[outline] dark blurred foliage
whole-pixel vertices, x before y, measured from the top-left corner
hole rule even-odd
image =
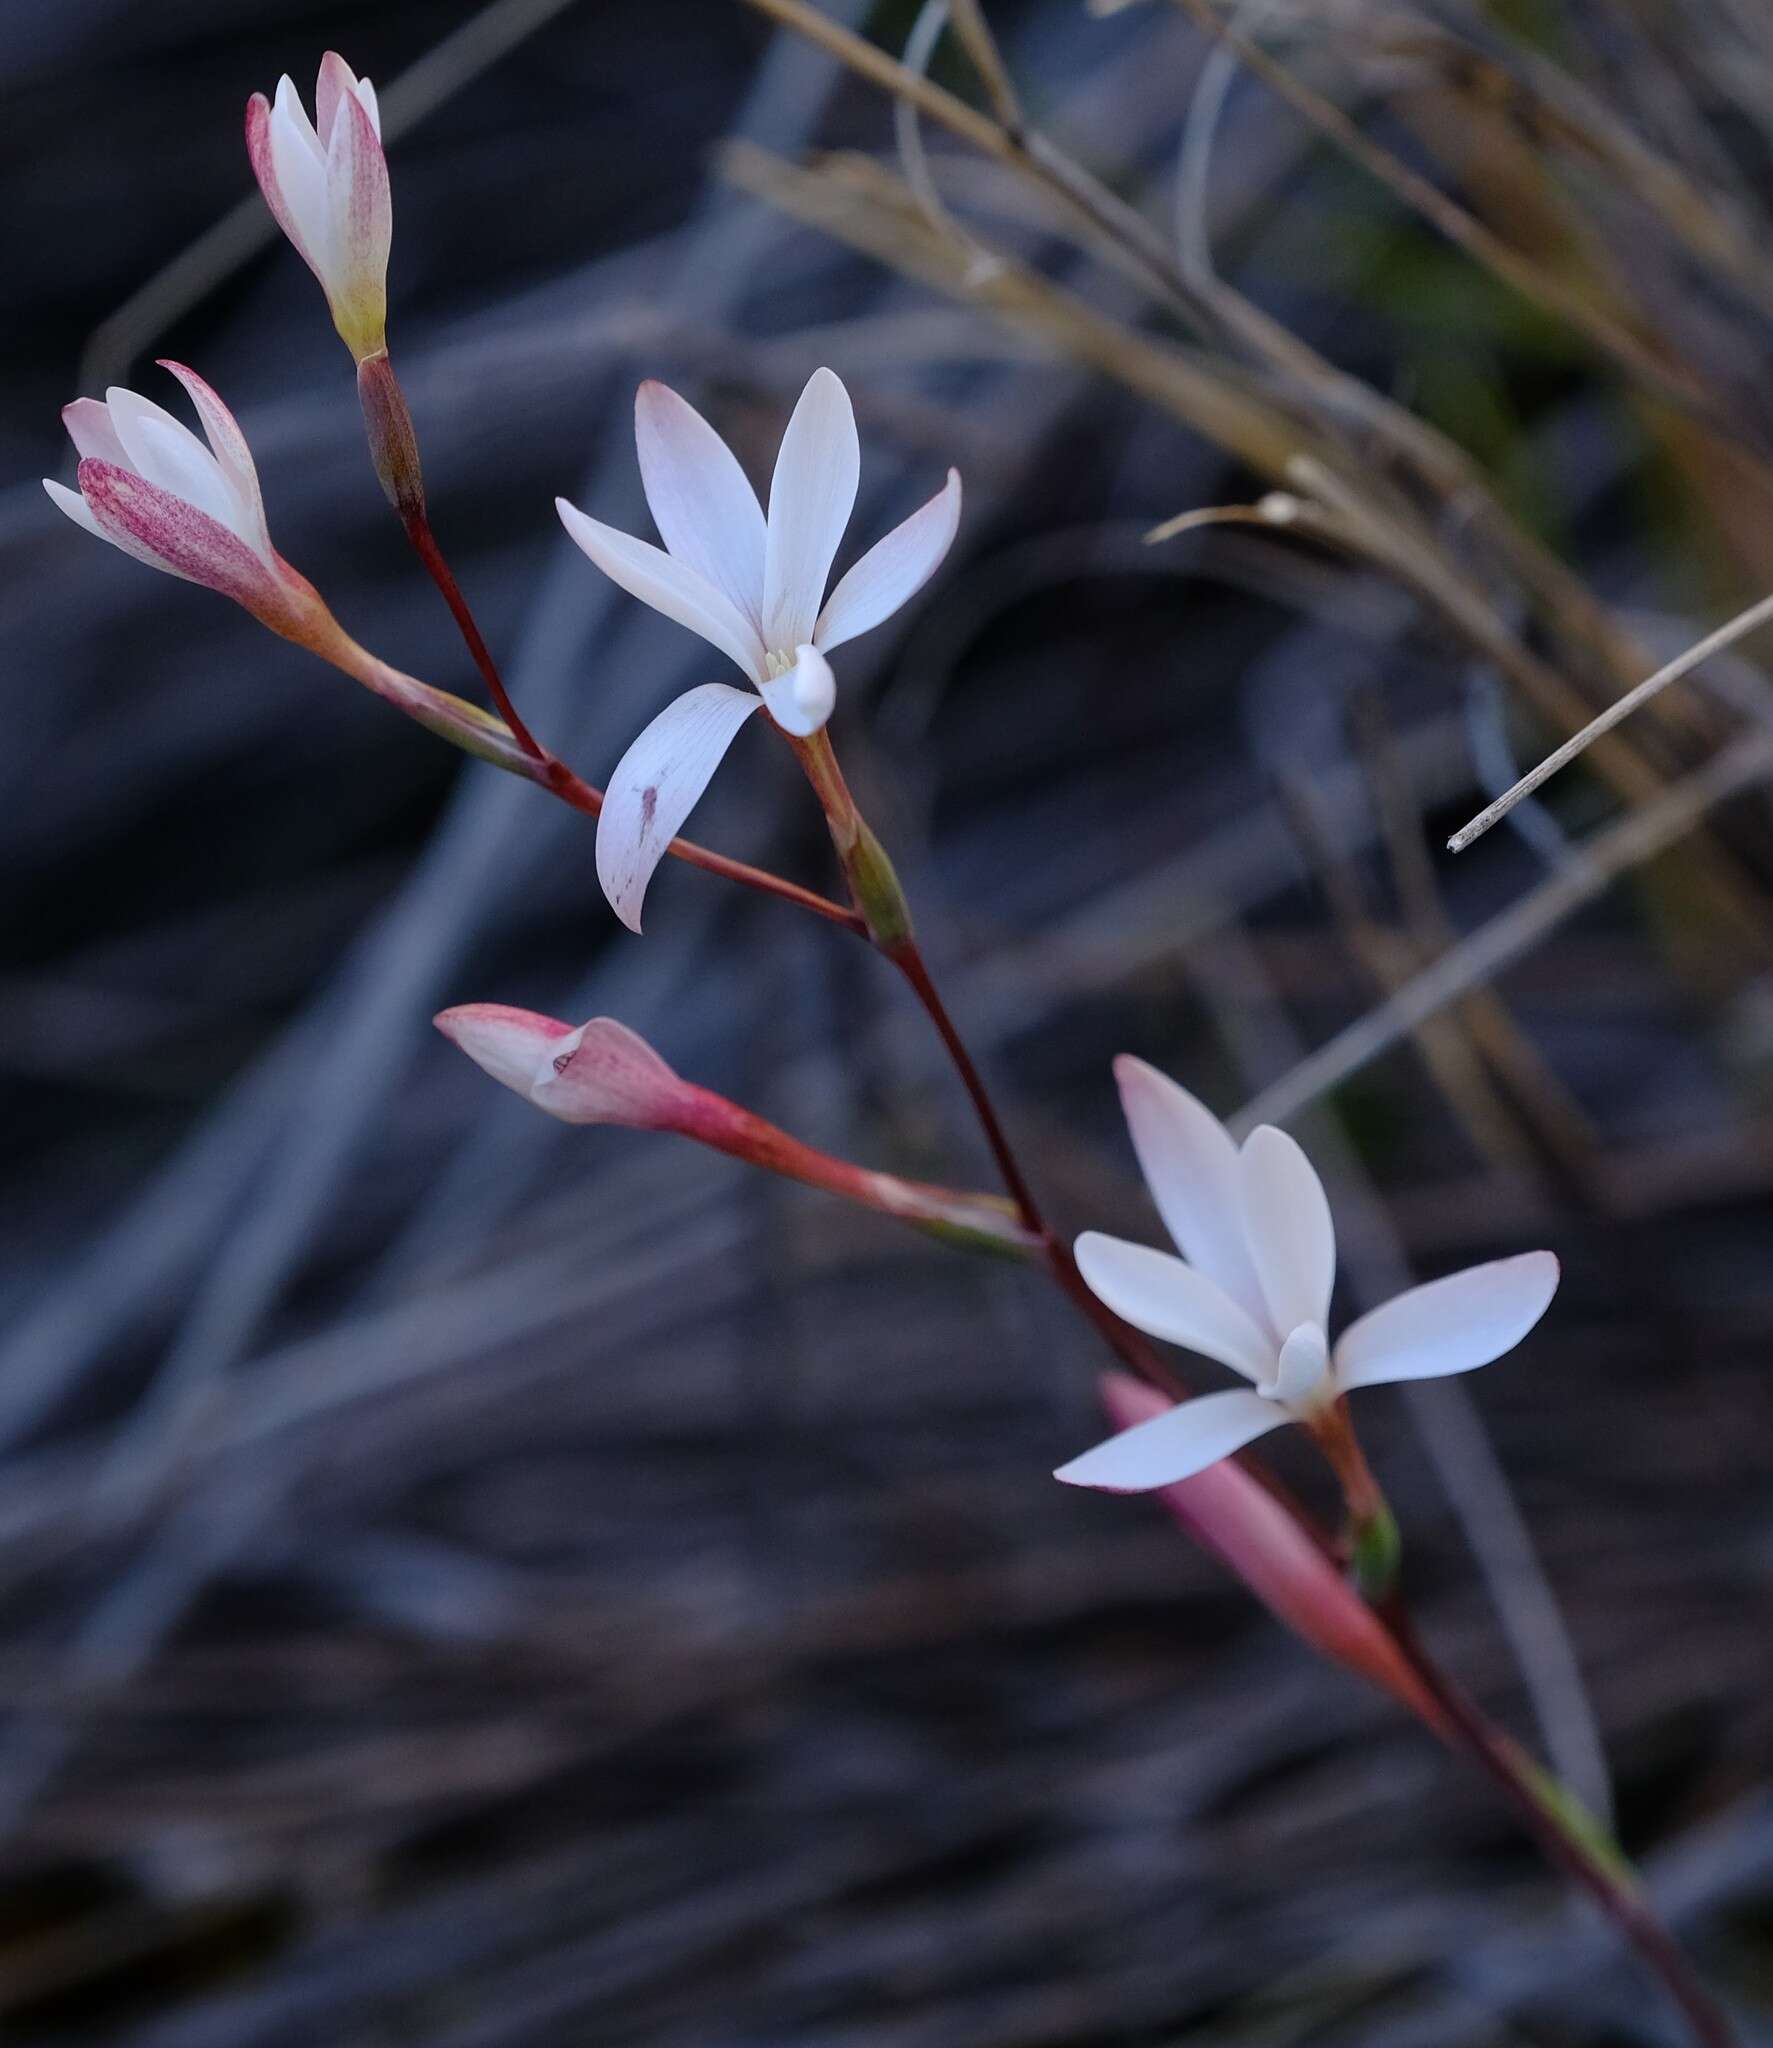
[[[589,776],[677,689],[712,673],[701,646],[607,588],[562,540],[555,491],[647,531],[628,406],[642,374],[683,388],[765,472],[788,405],[811,367],[831,362],[858,401],[858,545],[933,489],[953,459],[968,479],[961,545],[902,618],[844,654],[836,732],[917,903],[933,960],[1065,1227],[1154,1232],[1118,1122],[1108,1061],[1131,1049],[1229,1112],[1383,993],[1388,759],[1435,848],[1484,795],[1470,739],[1494,688],[1386,579],[1267,536],[1141,544],[1173,512],[1254,494],[1249,477],[1102,379],[721,187],[713,148],[731,132],[793,156],[814,142],[891,150],[880,100],[718,0],[582,0],[559,8],[21,1],[0,10],[9,347],[0,1088],[0,2038],[148,2047],[1083,2048],[1083,2043],[1659,2043],[1676,2037],[1653,1989],[1565,1902],[1483,1785],[1353,1680],[1317,1665],[1148,1507],[1058,1490],[1046,1476],[1099,1431],[1083,1329],[1024,1276],[901,1240],[729,1163],[623,1133],[561,1130],[495,1089],[428,1030],[447,1002],[503,999],[643,1029],[683,1069],[816,1141],[886,1167],[984,1184],[989,1170],[926,1029],[859,946],[681,868],[622,935],[599,901],[584,821],[465,763],[244,616],[80,538],[45,505],[38,473],[68,474],[55,411],[80,378],[165,400],[155,355],[200,367],[239,413],[257,454],[275,539],[366,642],[406,669],[469,693],[471,676],[381,500],[362,449],[348,360],[287,247],[255,243],[239,117],[247,95],[334,45],[381,83],[460,30],[464,81],[393,143],[392,336],[423,441],[434,519],[530,720]],[[1773,2040],[1766,962],[1698,952],[1682,869],[1626,877],[1497,985],[1563,1121],[1487,1077],[1464,1011],[1432,1064],[1404,1044],[1298,1123],[1331,1177],[1353,1298],[1411,1270],[1550,1243],[1568,1275],[1553,1318],[1464,1398],[1373,1395],[1362,1413],[1406,1530],[1426,1632],[1486,1704],[1536,1742],[1536,1721],[1487,1586],[1514,1602],[1553,1739],[1583,1736],[1536,1581],[1524,1580],[1516,1505],[1555,1588],[1614,1774],[1621,1828],[1662,1905],[1759,2034]],[[1507,502],[1674,649],[1740,594],[1689,466],[1557,321],[1486,280],[1253,90],[1234,91],[1214,189],[1265,202],[1220,246],[1226,268],[1337,362],[1421,408],[1500,478]],[[1091,19],[1066,0],[991,7],[1031,107],[1166,223],[1199,43],[1173,12]],[[1547,8],[1528,25],[1711,176],[1756,179],[1759,131],[1704,92],[1646,8]],[[829,886],[823,827],[761,731],[748,731],[696,818],[707,841]],[[1475,930],[1555,869],[1559,839],[1611,815],[1597,781],[1436,874],[1447,916]],[[971,188],[1059,276],[1125,315],[1131,293],[986,182]],[[1758,798],[1722,818],[1725,843],[1762,878]],[[1276,1454],[1326,1509],[1322,1478],[1295,1444]],[[131,296],[184,264],[170,313]],[[1766,368],[1766,327],[1740,318],[1744,362]]]

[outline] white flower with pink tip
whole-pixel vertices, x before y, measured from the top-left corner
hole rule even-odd
[[[942,490],[860,558],[825,597],[831,567],[855,504],[860,453],[851,404],[840,378],[823,367],[809,379],[786,429],[772,479],[767,516],[727,443],[685,400],[657,381],[641,385],[636,402],[636,434],[643,484],[664,548],[607,527],[560,498],[556,508],[575,543],[621,588],[699,635],[734,661],[752,688],[707,683],[682,694],[643,730],[611,775],[596,841],[599,877],[613,909],[635,931],[651,875],[745,721],[762,705],[782,730],[799,739],[820,731],[834,707],[834,680],[826,655],[896,612],[939,567],[958,529],[961,486],[952,469]]]
[[[251,164],[267,204],[281,229],[322,283],[338,331],[359,362],[385,348],[386,276],[391,239],[391,193],[375,90],[335,52],[327,52],[319,69],[313,122],[287,74],[280,79],[274,103],[256,93],[247,105],[246,134]]]
[[[276,631],[309,645],[332,622],[314,588],[277,553],[270,542],[256,471],[248,445],[231,412],[201,376],[168,360],[162,365],[185,386],[199,417],[206,443],[164,409],[130,390],[111,386],[103,402],[83,397],[64,408],[62,416],[79,455],[78,492],[44,478],[51,500],[76,523],[143,562],[231,597]]]
[[[1096,1296],[1136,1328],[1226,1364],[1253,1384],[1248,1388],[1194,1397],[1122,1432],[1059,1469],[1056,1476],[1069,1483],[1122,1492],[1148,1491],[1188,1478],[1286,1421],[1311,1422],[1343,1393],[1363,1386],[1461,1373],[1489,1363],[1517,1346],[1542,1317],[1558,1284],[1559,1263],[1549,1251],[1537,1251],[1467,1269],[1406,1292],[1356,1320],[1331,1347],[1327,1334],[1335,1261],[1334,1229],[1322,1182],[1296,1142],[1273,1126],[1258,1127],[1240,1149],[1222,1123],[1188,1092],[1140,1060],[1122,1057],[1114,1070],[1146,1183],[1182,1258],[1098,1233],[1085,1233],[1075,1245],[1079,1268]]]

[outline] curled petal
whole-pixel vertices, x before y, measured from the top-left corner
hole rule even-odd
[[[616,1020],[597,1017],[558,1043],[541,1082],[533,1089],[532,1100],[551,1115],[575,1124],[608,1123],[648,1129],[674,1128],[682,1121],[687,1102],[699,1092],[686,1085],[646,1041]]]
[[[1335,1245],[1333,1222],[1321,1181],[1298,1143],[1274,1126],[1261,1126],[1251,1133],[1240,1154],[1241,1204],[1247,1245],[1276,1331],[1287,1332],[1302,1324],[1327,1325],[1334,1279]]]
[[[639,932],[642,902],[652,875],[745,720],[762,706],[759,695],[720,684],[704,684],[678,697],[646,727],[622,757],[610,779],[598,824],[596,851],[599,880],[614,911],[630,929]]]
[[[957,531],[961,505],[961,483],[958,471],[950,468],[944,488],[868,550],[840,579],[818,618],[813,638],[827,652],[876,626],[897,611],[932,576],[948,552]]]
[[[1065,1483],[1116,1492],[1147,1492],[1191,1477],[1289,1419],[1286,1410],[1251,1390],[1238,1389],[1189,1399],[1123,1431],[1060,1468],[1054,1476]]]
[[[575,1029],[556,1019],[504,1005],[473,1004],[445,1010],[434,1019],[437,1028],[497,1080],[559,1120],[576,1124],[620,1124],[640,1128],[666,1128],[679,1123],[684,1102],[696,1094],[641,1037],[611,1018],[597,1018]]]
[[[1267,1333],[1210,1279],[1174,1256],[1092,1231],[1078,1238],[1074,1252],[1084,1279],[1098,1298],[1136,1328],[1220,1361],[1253,1381],[1267,1381],[1274,1372],[1275,1348]]]
[[[812,640],[832,562],[854,507],[859,477],[859,447],[850,399],[840,379],[829,368],[819,368],[808,381],[786,429],[772,479],[767,526],[762,637],[767,648],[782,649]]]
[[[669,553],[725,593],[756,635],[761,633],[766,527],[758,497],[724,440],[693,406],[664,384],[650,379],[639,386],[635,407],[637,448],[647,502]]]
[[[570,536],[592,562],[623,590],[689,629],[729,656],[753,682],[761,682],[767,668],[756,632],[727,595],[690,566],[655,546],[587,516],[563,498],[556,498],[557,511]]]
[[[1141,1171],[1167,1231],[1190,1264],[1215,1282],[1260,1325],[1268,1321],[1267,1305],[1244,1239],[1238,1148],[1223,1124],[1196,1097],[1146,1062],[1124,1054],[1114,1061],[1115,1079]]]
[[[1557,1258],[1549,1251],[1537,1251],[1469,1268],[1408,1291],[1358,1319],[1343,1334],[1335,1349],[1335,1377],[1342,1388],[1456,1374],[1485,1365],[1517,1346],[1539,1321],[1554,1295],[1561,1274]]]
[[[761,681],[758,688],[775,724],[796,737],[809,737],[828,721],[835,703],[835,679],[829,664],[820,651],[809,643],[797,648],[797,664],[783,675]]]
[[[1272,1383],[1262,1385],[1260,1392],[1296,1410],[1314,1404],[1317,1398],[1329,1391],[1327,1376],[1329,1352],[1325,1333],[1319,1325],[1302,1324],[1289,1333],[1280,1350]]]
[[[300,638],[302,615],[318,602],[311,589],[284,569],[274,569],[233,532],[198,507],[130,471],[89,458],[79,465],[79,487],[101,535],[134,556],[185,580],[204,585],[234,599],[278,631]]]

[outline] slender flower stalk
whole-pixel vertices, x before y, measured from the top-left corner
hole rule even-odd
[[[693,407],[666,386],[649,380],[636,395],[636,438],[643,484],[664,548],[618,531],[558,498],[559,517],[588,558],[622,588],[707,640],[740,668],[749,688],[704,683],[678,697],[643,730],[612,773],[597,842],[599,879],[617,915],[637,932],[646,889],[666,843],[686,820],[741,727],[761,707],[790,739],[807,743],[821,733],[836,700],[828,653],[896,612],[938,568],[957,531],[962,487],[952,469],[942,490],[863,555],[825,596],[831,568],[854,506],[859,477],[859,446],[849,397],[836,373],[820,368],[804,388],[782,439],[765,513],[730,448]]]
[[[1009,1202],[867,1170],[815,1149],[724,1096],[682,1079],[644,1039],[611,1018],[597,1018],[577,1028],[543,1015],[492,1003],[447,1009],[434,1020],[438,1029],[487,1072],[543,1111],[567,1123],[616,1125],[674,1133],[768,1171],[815,1187],[895,1218],[947,1242],[1023,1258],[1040,1255],[1041,1243],[1020,1224]]]

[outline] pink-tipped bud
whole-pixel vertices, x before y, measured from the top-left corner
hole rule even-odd
[[[311,122],[288,75],[280,80],[273,103],[255,93],[246,110],[246,136],[251,165],[267,203],[278,224],[323,285],[336,328],[359,362],[385,348],[386,276],[391,236],[391,194],[375,90],[367,78],[360,81],[338,53],[328,52],[319,69],[314,118]]]
[[[1006,1202],[872,1172],[817,1150],[726,1097],[683,1080],[642,1038],[610,1018],[596,1018],[576,1030],[544,1015],[496,1004],[473,1004],[446,1010],[433,1019],[439,1029],[494,1078],[549,1114],[574,1124],[610,1124],[672,1132],[769,1172],[795,1179],[892,1217],[949,1242],[1021,1257],[1039,1253],[1042,1241],[1022,1225]]]
[[[559,1120],[576,1124],[613,1124],[645,1129],[686,1129],[703,1092],[684,1082],[642,1038],[611,1018],[595,1018],[577,1029],[536,1013],[497,1004],[474,1004],[448,1009],[435,1018],[437,1028],[494,1078]]]
[[[283,636],[314,646],[337,630],[316,591],[271,546],[253,459],[236,420],[209,385],[187,367],[169,361],[161,364],[183,384],[199,416],[208,445],[162,408],[126,389],[112,386],[103,402],[82,398],[64,408],[63,417],[80,457],[77,492],[46,478],[45,489],[58,507],[78,524],[147,564],[229,596]]]

